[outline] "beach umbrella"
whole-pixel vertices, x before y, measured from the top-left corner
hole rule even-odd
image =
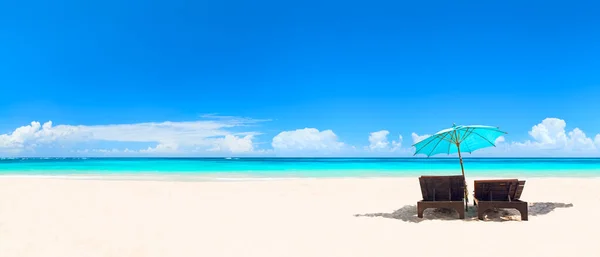
[[[463,125],[457,126],[455,124],[450,128],[442,130],[414,144],[416,150],[414,155],[421,154],[425,154],[427,157],[438,154],[453,154],[457,153],[459,158],[463,177],[465,176],[464,171],[464,167],[461,152],[466,152],[471,153],[476,150],[488,147],[495,146],[496,139],[505,134],[507,134],[496,127],[479,125],[461,126]],[[468,203],[468,193],[465,182],[465,199]]]

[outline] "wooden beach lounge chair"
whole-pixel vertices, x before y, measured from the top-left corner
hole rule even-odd
[[[418,217],[423,219],[423,213],[426,208],[442,208],[455,209],[458,213],[460,219],[464,219],[465,215],[464,190],[465,182],[464,178],[461,174],[456,176],[421,176],[419,179],[423,200],[417,202]]]
[[[496,208],[510,208],[517,209],[521,215],[521,220],[525,221],[528,220],[528,206],[527,202],[519,200],[524,189],[525,181],[520,181],[517,179],[506,179],[502,180],[476,180],[474,188],[474,202],[477,207],[478,217],[482,221],[485,211]]]

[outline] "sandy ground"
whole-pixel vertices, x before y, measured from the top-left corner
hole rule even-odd
[[[415,203],[421,198],[417,178],[309,179],[262,181],[216,182],[136,181],[87,180],[0,177],[0,257],[25,256],[53,257],[136,256],[258,256],[262,257],[305,256],[367,256],[371,257],[404,256],[600,256],[600,179],[587,178],[528,179],[522,199],[530,202],[529,221],[521,222],[517,213],[501,211],[489,213],[487,221],[476,221],[474,206],[469,212],[466,220],[451,219],[457,214],[442,210],[427,210],[424,219],[417,219]]]

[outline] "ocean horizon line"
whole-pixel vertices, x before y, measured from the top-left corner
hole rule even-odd
[[[110,157],[92,156],[89,157],[77,156],[62,157],[59,156],[55,157],[0,157],[0,160],[25,159],[175,159],[206,159],[208,160],[213,159],[217,160],[226,159],[420,159],[424,160],[429,159],[459,159],[455,156],[441,157],[420,157],[416,156],[406,157],[259,157],[255,156],[233,157],[225,157],[227,156],[219,157],[182,157],[160,156],[145,157],[129,156]],[[600,157],[569,157],[565,156],[561,157],[471,157],[463,156],[462,159],[579,159],[600,160]]]

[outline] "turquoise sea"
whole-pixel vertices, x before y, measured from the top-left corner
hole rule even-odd
[[[249,177],[268,178],[313,177],[363,177],[404,176],[461,174],[459,160],[452,158],[5,158],[0,160],[0,175],[39,175],[48,176],[81,175],[189,175],[222,178],[245,178]],[[600,159],[596,158],[469,158],[464,160],[466,174],[470,176],[487,177],[501,176],[534,177],[600,177]]]

